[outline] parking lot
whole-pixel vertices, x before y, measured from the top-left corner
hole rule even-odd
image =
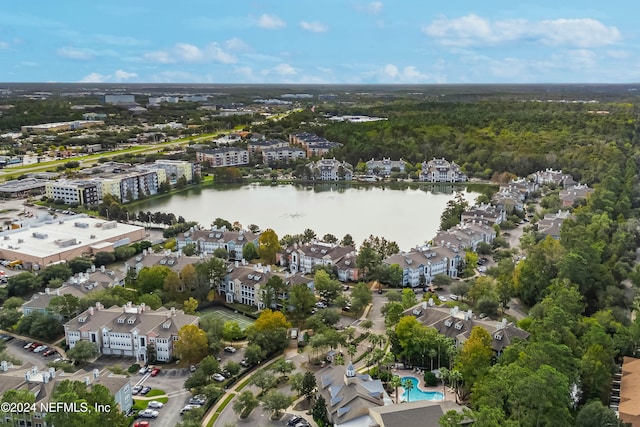
[[[43,356],[44,351],[37,353],[27,350],[23,348],[28,342],[17,339],[13,339],[7,342],[7,353],[12,356],[20,360],[24,363],[30,363],[39,368],[40,369],[46,368],[46,364],[61,356],[56,353],[47,356]]]

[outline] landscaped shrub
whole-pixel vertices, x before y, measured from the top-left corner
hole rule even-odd
[[[437,384],[437,380],[436,375],[432,372],[428,371],[424,373],[424,381],[427,387],[428,386],[436,386]]]
[[[137,373],[141,366],[137,363],[132,365],[128,368],[128,372],[131,373]]]

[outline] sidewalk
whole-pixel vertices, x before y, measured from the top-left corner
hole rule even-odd
[[[318,427],[318,425],[312,417],[312,416],[305,411],[300,411],[292,409],[300,402],[307,399],[303,396],[294,401],[291,406],[288,407],[285,411],[286,413],[290,413],[294,415],[298,415],[302,417],[309,423],[311,427]]]

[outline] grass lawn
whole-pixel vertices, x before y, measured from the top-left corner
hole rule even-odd
[[[218,408],[207,425],[207,427],[212,427],[221,413],[225,408],[230,401],[235,397],[235,393],[230,393],[225,399]]]
[[[160,396],[166,395],[166,392],[162,390],[157,389],[153,389],[149,391],[145,397],[149,397]]]

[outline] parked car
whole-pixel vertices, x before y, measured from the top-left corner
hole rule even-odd
[[[447,301],[447,298],[444,296],[440,296],[438,297],[440,301],[445,302]]]
[[[201,407],[201,405],[193,404],[186,404],[180,411],[180,415],[181,415],[187,412]]]
[[[161,371],[161,369],[157,367],[156,367],[152,369],[150,375],[153,377],[157,376]]]
[[[230,353],[234,353],[236,352],[236,348],[231,346],[228,346],[224,348],[224,351]]]
[[[198,394],[200,395],[196,395],[190,398],[189,403],[189,404],[198,405],[204,405],[206,402],[206,396],[202,394]]]
[[[450,299],[455,301],[458,300],[458,296],[454,294],[450,294],[449,297]]]
[[[139,417],[148,418],[157,418],[159,414],[159,412],[155,410],[150,409],[147,409],[140,411],[138,414]]]
[[[140,392],[140,394],[144,395],[148,394],[151,389],[151,387],[145,386],[145,388],[144,386]]]
[[[321,302],[318,302],[314,305],[318,308],[322,309],[327,308],[327,305],[325,303]]]
[[[298,416],[299,415],[294,415],[287,423],[288,426],[295,426],[298,422],[302,420],[302,417]]]
[[[240,365],[243,367],[249,367],[250,365],[246,358],[244,358],[240,361]]]
[[[142,420],[140,421],[136,421],[133,426],[134,427],[150,427],[150,425],[149,421]]]
[[[215,381],[220,382],[226,381],[225,380],[226,378],[221,374],[220,373],[216,373],[212,375],[212,377]]]
[[[29,349],[34,343],[32,342],[30,342],[26,344],[22,347],[25,349]]]
[[[37,347],[34,349],[33,350],[34,353],[40,353],[48,349],[48,346],[42,345],[38,347]]]
[[[194,373],[197,369],[196,365],[191,365],[189,369],[191,373]]]
[[[33,342],[30,347],[26,348],[30,351],[32,351],[41,346],[42,346],[42,344],[37,342]]]
[[[50,356],[58,352],[54,349],[48,349],[41,354],[45,357],[46,357]]]
[[[141,367],[138,372],[140,375],[144,375],[149,372],[151,368],[147,367],[149,366],[143,366],[145,367]]]
[[[147,409],[160,409],[163,407],[163,403],[158,401],[153,400],[155,401],[150,401],[148,404]]]
[[[139,385],[137,385],[132,388],[132,394],[135,395],[139,393],[143,388],[143,386]]]

